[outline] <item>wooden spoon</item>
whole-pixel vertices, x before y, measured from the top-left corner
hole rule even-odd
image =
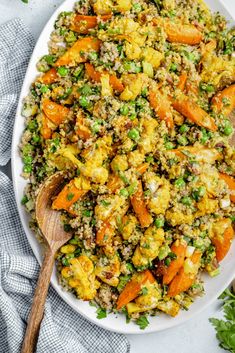
[[[60,212],[56,211],[51,208],[52,198],[60,192],[64,182],[65,176],[62,172],[58,172],[47,179],[40,189],[36,201],[36,219],[42,234],[45,246],[45,253],[38,280],[35,292],[30,314],[28,319],[28,323],[21,352],[24,353],[33,353],[36,346],[39,331],[44,312],[44,307],[47,295],[54,263],[55,255],[59,248],[63,245],[72,237],[71,233],[65,232],[60,218]]]

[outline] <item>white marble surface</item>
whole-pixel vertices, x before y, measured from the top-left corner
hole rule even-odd
[[[215,303],[202,313],[198,315],[190,321],[178,327],[166,331],[153,334],[148,334],[136,336],[134,335],[128,335],[131,345],[131,353],[204,353],[222,353],[224,351],[218,347],[218,343],[216,339],[214,330],[208,322],[208,318],[214,316],[220,317],[221,313],[219,310],[219,302]],[[21,17],[30,29],[36,39],[46,22],[57,6],[61,4],[64,0],[29,0],[28,6],[19,0],[0,0],[0,24],[15,17]],[[235,0],[222,0],[231,13],[235,16]],[[3,169],[9,174],[10,169],[8,167]]]

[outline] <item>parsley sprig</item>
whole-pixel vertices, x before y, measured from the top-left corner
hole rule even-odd
[[[232,290],[227,289],[220,295],[219,299],[223,300],[223,308],[224,316],[225,320],[221,320],[214,318],[209,319],[209,320],[215,328],[216,332],[216,336],[220,343],[220,347],[231,352],[231,353],[235,353],[235,294]]]
[[[140,316],[136,321],[136,322],[139,326],[141,330],[144,330],[149,324],[149,322],[146,316]]]

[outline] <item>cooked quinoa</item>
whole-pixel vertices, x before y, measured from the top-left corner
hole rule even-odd
[[[218,13],[213,15],[202,0],[96,0],[83,0],[76,3],[73,11],[60,13],[49,43],[49,53],[41,58],[37,66],[39,72],[24,102],[23,114],[26,124],[20,150],[24,164],[23,175],[29,181],[22,201],[32,216],[32,226],[37,228],[35,217],[35,199],[39,188],[46,178],[58,171],[65,171],[67,180],[63,190],[52,201],[52,208],[60,211],[65,230],[71,233],[72,239],[58,251],[57,258],[58,277],[61,284],[79,298],[99,307],[101,318],[105,311],[124,313],[128,319],[134,320],[143,328],[148,323],[147,316],[163,312],[173,317],[177,315],[180,309],[187,310],[196,297],[202,295],[204,291],[201,273],[205,272],[212,277],[220,274],[220,263],[228,252],[234,235],[235,169],[235,151],[230,142],[233,132],[231,115],[235,107],[235,30],[227,28],[226,20]]]

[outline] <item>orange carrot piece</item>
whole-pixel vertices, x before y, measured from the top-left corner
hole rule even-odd
[[[216,257],[218,262],[221,262],[225,257],[229,251],[232,241],[234,237],[234,231],[230,220],[226,219],[222,219],[224,220],[218,222],[220,225],[220,229],[224,229],[224,233],[222,235],[220,234],[215,234],[212,239],[212,244],[215,246],[216,250]]]
[[[89,16],[77,14],[73,19],[70,28],[71,30],[82,34],[86,34],[89,33],[89,29],[95,28],[96,27],[98,23],[98,19],[97,16]],[[112,18],[112,14],[110,14],[106,15],[100,16],[100,18],[103,22],[107,21]]]
[[[114,234],[114,228],[110,225],[109,221],[105,221],[107,222],[103,222],[103,224],[98,230],[96,234],[96,244],[100,246],[104,246],[111,241],[112,238]]]
[[[138,184],[138,188],[136,192],[131,198],[131,203],[134,210],[139,220],[141,227],[149,227],[150,225],[153,221],[152,217],[147,208],[145,204],[143,193],[143,190],[141,181],[139,181]]]
[[[55,199],[52,204],[52,208],[56,210],[62,210],[60,209],[68,210],[70,207],[72,205],[79,199],[83,196],[89,191],[87,190],[79,190],[75,185],[74,180],[71,180],[62,190]]]
[[[148,168],[149,167],[149,163],[144,163],[140,165],[136,168],[137,173],[141,174],[141,175],[145,173],[145,172]]]
[[[186,272],[183,265],[179,271],[178,273],[173,279],[169,286],[169,290],[168,291],[167,296],[172,297],[174,297],[182,292],[183,292],[189,289],[193,284],[195,280],[197,272],[196,274],[191,273],[186,273]],[[201,252],[200,252],[196,250],[190,258],[191,262],[196,266],[199,268],[201,257]]]
[[[112,174],[109,179],[107,184],[107,188],[113,193],[117,190],[122,186],[122,182],[118,175]]]
[[[44,99],[42,103],[42,109],[47,118],[53,122],[54,124],[58,126],[59,125],[67,118],[70,111],[70,109],[62,105],[58,104],[54,102],[49,99]]]
[[[223,112],[224,115],[227,116],[235,109],[235,84],[232,85],[226,88],[222,91],[215,95],[212,100],[212,109],[217,113]]]
[[[210,148],[194,146],[186,146],[188,147],[183,147],[176,149],[171,150],[170,152],[172,152],[176,154],[179,158],[183,159],[187,158],[186,152],[191,154],[195,156],[199,162],[209,163],[213,163],[217,160],[220,160],[222,157],[221,153],[216,149],[214,148]]]
[[[201,32],[193,25],[185,25],[180,23],[176,23],[171,20],[164,19],[164,20],[156,18],[153,20],[153,24],[163,26],[167,36],[167,40],[172,43],[180,43],[184,44],[193,45],[199,44],[202,40],[203,37]]]
[[[171,102],[159,92],[154,91],[150,91],[149,94],[149,101],[150,105],[154,110],[156,114],[160,119],[165,121],[168,128],[172,129],[174,126],[173,116],[171,108]]]
[[[151,272],[149,270],[145,270],[145,271],[138,273],[134,274],[131,280],[127,283],[125,287],[119,296],[118,300],[117,301],[117,310],[119,310],[125,306],[130,302],[140,295],[140,293],[142,285],[146,284],[146,282],[154,283],[155,279]]]
[[[47,84],[51,84],[57,81],[58,81],[59,77],[55,68],[52,68],[45,73],[45,74],[40,77],[39,76],[39,81],[42,83]]]
[[[163,277],[163,284],[164,284],[168,285],[176,275],[180,269],[183,265],[185,257],[186,251],[187,246],[186,243],[184,244],[177,242],[176,242],[172,245],[171,249],[171,253],[172,252],[177,256],[176,259],[172,260],[169,266],[167,267]]]
[[[48,119],[43,113],[42,116],[42,126],[40,131],[41,135],[44,139],[50,139],[52,135],[52,130],[53,129],[49,128],[48,123]]]
[[[224,180],[228,186],[229,190],[234,194],[232,194],[230,196],[231,201],[235,203],[235,179],[233,177],[223,173],[219,173],[220,177],[220,178]]]
[[[188,76],[186,72],[183,72],[179,77],[179,82],[177,88],[181,90],[182,91],[184,91],[186,84]]]
[[[104,74],[109,74],[107,73],[109,72],[105,71],[100,72],[95,70],[94,66],[88,63],[86,63],[85,66],[86,70],[86,74],[93,80],[98,83],[101,81],[101,75]],[[124,87],[122,83],[116,76],[117,75],[109,75],[109,80],[111,87],[119,92],[122,92],[124,89]]]
[[[214,132],[218,129],[216,125],[215,124],[214,119],[205,111],[194,102],[185,96],[183,98],[179,100],[175,100],[172,102],[173,108],[184,116],[189,120],[195,123],[196,124]]]
[[[75,129],[77,135],[83,140],[88,140],[91,136],[92,135],[90,130],[85,124],[85,119],[83,117],[79,116],[78,116],[76,120],[76,124]]]
[[[87,54],[88,52],[93,51],[98,52],[100,48],[100,42],[101,41],[96,38],[92,37],[87,37],[79,39],[71,48],[70,48],[56,61],[55,66],[59,67],[65,65],[70,66],[74,66],[79,63],[86,62],[87,60],[86,56],[82,56],[82,52]]]

